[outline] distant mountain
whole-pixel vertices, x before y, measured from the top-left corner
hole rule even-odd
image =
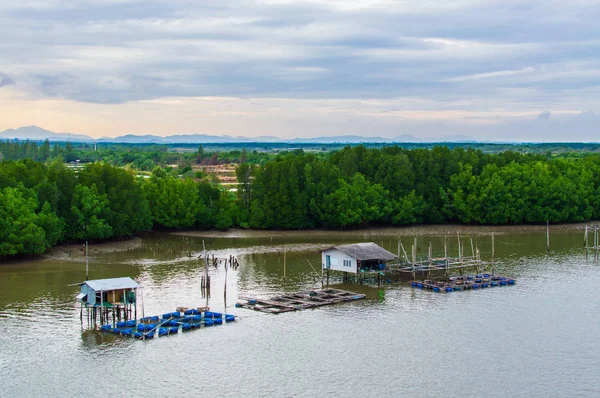
[[[331,136],[325,137],[303,138],[298,138],[292,139],[286,142],[307,143],[358,143],[362,142],[375,143],[385,143],[394,142],[392,139],[380,137],[368,137],[352,135],[345,135],[343,136]]]
[[[410,143],[423,142],[424,140],[420,138],[415,137],[411,135],[407,135],[405,134],[394,138],[393,142],[406,143]]]
[[[440,142],[446,142],[465,143],[472,143],[479,142],[471,137],[464,135],[454,135],[456,136],[451,136],[443,137]]]
[[[98,140],[98,142],[109,142],[130,143],[158,143],[162,144],[165,143],[164,138],[159,136],[149,135],[139,135],[130,134],[122,136],[111,138],[113,137],[104,137]]]
[[[94,141],[94,138],[86,135],[66,133],[57,133],[35,126],[26,126],[15,129],[10,129],[0,132],[0,138],[9,139],[30,140],[45,140],[46,138],[52,141]]]
[[[39,140],[43,140],[47,138],[52,141],[88,142],[93,141],[104,142],[168,144],[187,143],[225,143],[272,142],[332,144],[337,143],[343,144],[350,143],[424,143],[447,142],[472,143],[477,141],[468,136],[460,135],[437,138],[420,138],[409,135],[401,135],[392,139],[381,137],[368,137],[355,135],[327,136],[308,138],[302,138],[284,139],[273,136],[243,137],[239,136],[198,134],[181,134],[168,136],[144,135],[129,134],[117,137],[104,137],[97,140],[87,135],[66,133],[57,133],[35,126],[28,126],[15,129],[10,129],[0,132],[0,139]]]
[[[404,143],[441,143],[445,142],[462,143],[473,143],[478,141],[470,137],[464,135],[460,135],[440,137],[425,137],[421,138],[415,137],[411,135],[401,135],[394,138],[393,142]]]

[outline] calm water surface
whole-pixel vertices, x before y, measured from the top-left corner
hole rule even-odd
[[[241,265],[237,272],[227,273],[227,294],[224,298],[225,270],[211,268],[212,290],[208,303],[212,309],[240,316],[235,323],[143,342],[104,334],[82,327],[75,298],[79,288],[68,285],[84,280],[84,263],[70,257],[0,265],[0,397],[127,396],[229,396],[234,397],[353,396],[436,396],[497,397],[517,396],[600,397],[600,265],[586,260],[581,249],[582,232],[565,232],[552,237],[553,251],[545,254],[545,233],[499,234],[495,241],[499,272],[519,279],[516,286],[447,294],[413,290],[404,283],[392,283],[383,287],[347,285],[341,287],[367,294],[367,300],[293,313],[269,315],[233,307],[238,297],[263,295],[319,286],[320,281],[306,259],[318,268],[320,261],[319,249],[335,243],[349,243],[364,239],[332,236],[281,238],[205,239],[209,251],[219,256],[238,255]],[[207,303],[200,290],[200,277],[204,266],[195,259],[202,245],[202,239],[154,233],[143,238],[141,246],[127,252],[91,253],[90,279],[131,276],[143,286],[145,315],[173,311],[178,306],[199,306]],[[443,236],[419,237],[420,252],[432,241],[435,251],[443,250]],[[368,239],[396,251],[397,240],[393,235]],[[485,258],[491,252],[490,237],[475,238]],[[283,279],[283,244],[287,249],[287,279]],[[465,253],[470,251],[469,237],[465,238]],[[410,246],[411,239],[404,239],[404,246]]]

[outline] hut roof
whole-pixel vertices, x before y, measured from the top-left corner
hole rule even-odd
[[[140,287],[132,278],[128,277],[122,277],[120,278],[116,278],[93,280],[85,281],[84,284],[86,284],[95,291],[108,291],[115,290],[132,289]]]
[[[372,242],[366,242],[364,243],[360,243],[341,245],[332,247],[360,261],[373,260],[381,260],[388,261],[395,258],[397,256]]]

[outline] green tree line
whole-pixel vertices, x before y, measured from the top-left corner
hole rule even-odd
[[[47,164],[27,159],[18,161],[0,161],[0,256],[4,257],[25,254],[40,254],[56,244],[69,241],[97,240],[129,236],[153,228],[179,229],[184,228],[226,228],[232,225],[230,204],[235,204],[234,198],[229,198],[227,193],[205,181],[177,177],[157,166],[149,179],[138,178],[132,170],[97,162],[86,165],[82,170],[76,171],[65,166],[63,162],[57,161]]]
[[[257,228],[347,228],[368,225],[405,225],[419,223],[509,224],[577,222],[600,218],[600,155],[594,155],[578,158],[549,158],[545,155],[521,154],[509,151],[497,154],[486,154],[478,150],[458,148],[451,149],[442,146],[431,149],[408,150],[398,147],[375,149],[357,146],[347,147],[324,158],[300,152],[279,156],[262,167],[254,168],[246,179],[238,177],[243,186],[250,181],[249,188],[238,191],[239,220],[241,226]]]
[[[379,148],[356,146],[322,155],[299,150],[278,155],[264,164],[255,164],[249,159],[242,159],[236,170],[238,183],[236,191],[229,191],[197,175],[173,173],[166,168],[154,166],[151,175],[141,179],[131,168],[116,167],[105,162],[94,162],[77,171],[66,167],[63,161],[5,160],[0,163],[0,257],[43,253],[46,249],[62,242],[103,239],[129,236],[148,229],[203,229],[232,227],[272,229],[351,228],[369,225],[406,225],[418,223],[454,223],[500,225],[504,224],[577,222],[600,218],[600,156],[550,158],[544,154],[523,154],[509,151],[491,155],[475,149],[439,147],[409,150],[394,146]]]

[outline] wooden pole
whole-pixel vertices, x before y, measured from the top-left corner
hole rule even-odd
[[[432,243],[431,240],[429,244],[428,255],[428,260],[431,261],[432,261]]]
[[[584,240],[584,249],[585,253],[586,261],[588,260],[588,226],[585,227]]]
[[[598,262],[598,227],[594,227],[594,261]]]
[[[461,251],[460,255],[461,257],[461,267],[459,268],[461,276],[463,273],[463,264],[462,262],[464,258],[464,246],[462,243],[460,247]]]
[[[416,262],[417,246],[417,239],[415,236],[414,241],[414,261]]]
[[[85,242],[85,246],[86,264],[86,282],[89,278],[89,274],[88,271],[89,267],[88,260],[88,241]]]
[[[459,264],[461,261],[461,245],[460,238],[460,234],[457,230],[457,234],[458,250],[458,256]]]
[[[448,259],[447,240],[447,235],[444,235],[444,259],[446,268],[445,273],[446,278],[448,277],[449,273],[449,263]]]
[[[494,262],[495,258],[495,247],[494,232],[492,232],[492,263]]]
[[[470,237],[470,242],[472,250],[472,257],[475,258],[475,252],[473,243],[473,239],[471,238]]]
[[[286,278],[286,246],[284,243],[284,265],[283,263],[284,267],[284,278]]]
[[[549,219],[547,222],[547,235],[546,233],[547,241],[547,251],[550,252],[550,242],[549,225]]]
[[[103,307],[104,309],[103,302],[103,292],[102,290],[100,291],[101,295],[101,299],[100,316],[100,321],[101,325],[104,324],[103,319]]]
[[[415,280],[416,276],[415,272],[416,254],[415,246],[413,244],[411,248],[412,262],[412,267],[411,265],[412,270],[413,280]]]
[[[410,262],[404,247],[402,243],[400,243],[401,247],[402,250],[407,264]]]

